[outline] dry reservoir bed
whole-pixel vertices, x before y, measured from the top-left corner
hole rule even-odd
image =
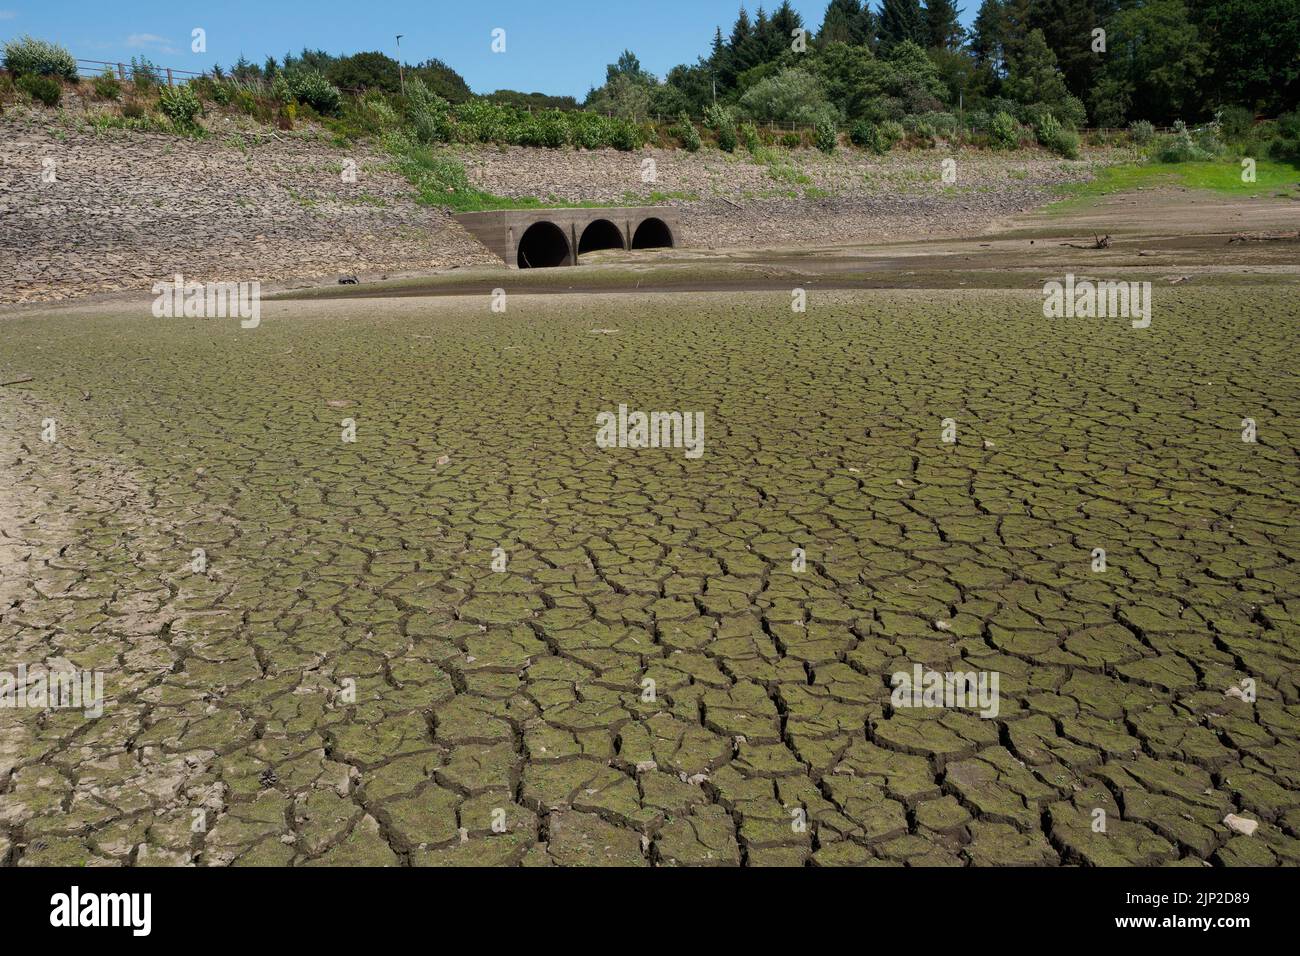
[[[1044,320],[1037,291],[814,292],[805,315],[791,313],[789,294],[511,296],[504,316],[481,298],[265,303],[257,330],[230,320],[156,319],[139,309],[5,320],[1,370],[34,378],[0,390],[0,667],[78,668],[103,675],[103,712],[0,708],[0,860],[12,863],[715,864],[1295,864],[1300,861],[1300,577],[1296,573],[1300,395],[1293,370],[1300,316],[1290,290],[1162,287],[1149,330],[1120,319]],[[597,448],[597,415],[619,408],[702,413],[704,450]],[[996,706],[915,706],[890,691],[894,673],[997,674]]]

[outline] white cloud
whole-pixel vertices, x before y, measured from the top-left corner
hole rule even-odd
[[[18,14],[14,11],[8,10],[0,10],[0,20],[11,20],[16,18]]]
[[[172,46],[172,41],[164,37],[149,33],[141,33],[128,36],[125,42],[129,48],[148,49],[168,54],[175,54],[180,52]]]

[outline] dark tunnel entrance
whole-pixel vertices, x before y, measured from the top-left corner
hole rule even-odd
[[[635,231],[632,243],[632,249],[645,249],[652,248],[673,247],[673,240],[671,232],[666,224],[659,218],[648,218],[641,223]]]
[[[605,249],[624,249],[624,242],[622,233],[614,223],[606,219],[598,219],[591,222],[583,231],[579,243],[578,254]]]
[[[568,262],[570,251],[569,242],[563,230],[552,222],[542,221],[531,225],[521,237],[518,244],[517,264],[519,268],[544,268],[560,266]]]

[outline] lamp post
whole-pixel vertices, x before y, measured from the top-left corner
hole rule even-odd
[[[401,59],[400,50],[400,41],[403,35],[396,35],[397,49],[397,58],[399,66],[399,76],[402,95],[404,96],[404,70]]]

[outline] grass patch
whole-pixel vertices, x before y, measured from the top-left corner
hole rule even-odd
[[[1226,160],[1180,163],[1147,163],[1104,167],[1090,182],[1069,184],[1061,187],[1062,199],[1050,206],[1051,212],[1068,212],[1101,197],[1121,192],[1165,186],[1177,186],[1240,195],[1273,195],[1279,192],[1294,190],[1300,180],[1300,170],[1288,164],[1257,158],[1256,167],[1256,182],[1241,182],[1242,168],[1238,160]]]

